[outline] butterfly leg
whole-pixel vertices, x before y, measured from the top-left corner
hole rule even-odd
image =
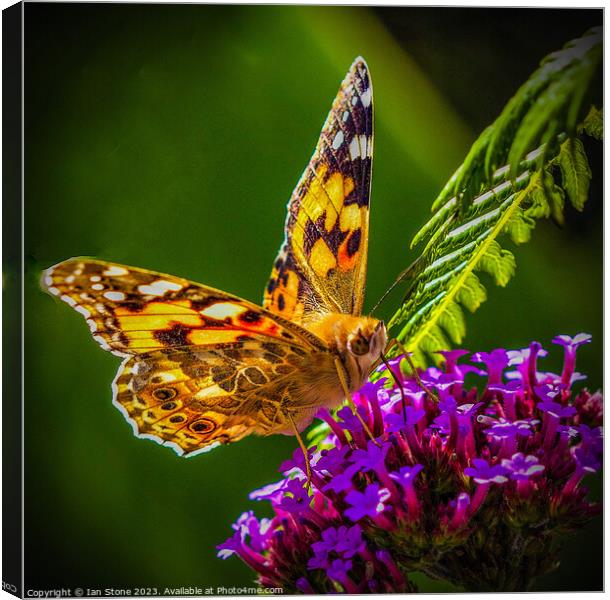
[[[366,433],[376,446],[381,446],[376,440],[367,424],[361,416],[353,400],[347,384],[345,369],[339,357],[335,355],[334,362],[337,373],[348,403],[354,412],[356,416],[362,425]]]
[[[306,487],[310,490],[312,478],[311,467],[308,454],[308,450],[297,428],[292,416],[289,412],[285,413],[291,424],[300,447],[303,453],[305,461],[307,480]]]
[[[385,349],[384,350],[384,355],[389,356],[392,349],[398,342],[396,338],[392,338],[387,344]]]

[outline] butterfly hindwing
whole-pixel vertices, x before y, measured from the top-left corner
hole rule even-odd
[[[250,433],[266,434],[276,427],[285,425],[285,406],[292,398],[294,375],[305,352],[302,348],[279,342],[265,342],[251,340],[214,349],[194,347],[176,351],[167,349],[129,357],[120,368],[114,383],[114,403],[124,414],[137,436],[151,439],[173,448],[177,453],[191,456],[221,444],[237,441]]]
[[[221,412],[217,406],[231,396],[212,397],[205,403],[196,400],[196,395],[200,387],[197,379],[193,379],[180,370],[179,365],[160,354],[141,357],[129,357],[119,370],[113,386],[114,393],[113,402],[131,425],[136,436],[153,440],[171,447],[179,454],[191,455],[211,449],[221,443],[237,441],[254,430],[254,420],[245,416],[236,419]]]
[[[372,88],[367,66],[363,59],[359,58],[354,62],[341,86],[321,133],[316,149],[289,202],[285,231],[286,237],[275,263],[265,293],[264,306],[275,313],[298,323],[305,323],[312,314],[331,312],[359,315],[362,309],[366,274],[369,210],[373,137],[373,111]]]

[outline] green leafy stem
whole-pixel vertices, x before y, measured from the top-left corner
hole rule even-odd
[[[432,205],[433,215],[415,236],[411,246],[424,245],[419,257],[403,276],[410,284],[405,300],[389,322],[390,327],[400,328],[395,336],[413,354],[416,364],[423,365],[440,358],[435,352],[461,343],[466,333],[464,309],[474,312],[486,298],[486,290],[477,273],[484,272],[490,274],[497,285],[505,286],[514,274],[516,263],[512,253],[500,245],[499,238],[506,233],[517,245],[529,241],[537,219],[551,217],[558,223],[563,223],[566,196],[575,209],[582,210],[588,197],[591,173],[581,137],[584,133],[600,140],[603,134],[603,114],[592,104],[595,85],[599,79],[602,54],[602,34],[600,28],[595,28],[544,59],[538,69],[508,103],[498,119],[481,134],[460,166]]]

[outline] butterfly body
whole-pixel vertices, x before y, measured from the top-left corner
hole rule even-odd
[[[357,58],[345,78],[323,128],[316,149],[289,202],[284,243],[276,260],[260,306],[222,291],[175,276],[90,258],[72,258],[44,271],[42,286],[84,316],[96,342],[124,359],[113,384],[114,404],[122,411],[137,436],[151,439],[173,448],[178,454],[191,456],[220,444],[236,441],[250,434],[296,434],[307,426],[321,407],[333,408],[362,385],[387,343],[384,323],[362,315],[366,269],[372,142],[372,89],[366,64]]]
[[[324,342],[327,349],[307,356],[303,360],[292,383],[294,391],[293,397],[301,400],[292,407],[297,428],[300,432],[309,425],[319,408],[325,407],[329,409],[336,408],[345,398],[345,393],[338,375],[336,362],[337,358],[345,371],[348,390],[353,393],[362,387],[371,370],[372,366],[377,362],[387,343],[387,336],[385,326],[382,321],[369,317],[357,317],[336,313],[322,316],[319,321],[309,324],[307,328]],[[271,432],[289,434],[293,433],[289,428]]]

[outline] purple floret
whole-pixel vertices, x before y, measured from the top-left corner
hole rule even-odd
[[[536,456],[530,455],[526,456],[522,453],[515,453],[511,459],[502,459],[502,465],[509,473],[510,478],[517,481],[526,480],[543,472],[545,468],[544,465],[539,464],[539,460]]]
[[[551,416],[555,417],[559,419],[570,417],[576,414],[576,409],[572,406],[564,406],[558,403],[550,401],[542,402],[537,404],[537,408],[543,413],[547,413]]]
[[[284,490],[284,494],[279,503],[279,508],[291,513],[298,513],[302,512],[309,507],[310,499],[307,489],[303,486],[303,480],[293,479],[289,480]]]
[[[566,347],[573,348],[577,348],[584,344],[590,343],[592,340],[592,335],[584,333],[580,333],[572,337],[565,335],[559,335],[553,338],[552,342]]]
[[[500,465],[490,466],[486,460],[482,459],[476,459],[472,460],[473,466],[464,469],[464,474],[473,478],[475,482],[480,484],[493,483],[501,484],[506,482],[508,471],[504,466]]]
[[[354,490],[350,492],[345,496],[345,501],[351,506],[344,511],[345,515],[354,522],[359,520],[366,516],[374,518],[381,514],[385,508],[384,503],[389,497],[389,493],[387,489],[381,487],[376,483],[372,483],[365,488],[364,493]]]

